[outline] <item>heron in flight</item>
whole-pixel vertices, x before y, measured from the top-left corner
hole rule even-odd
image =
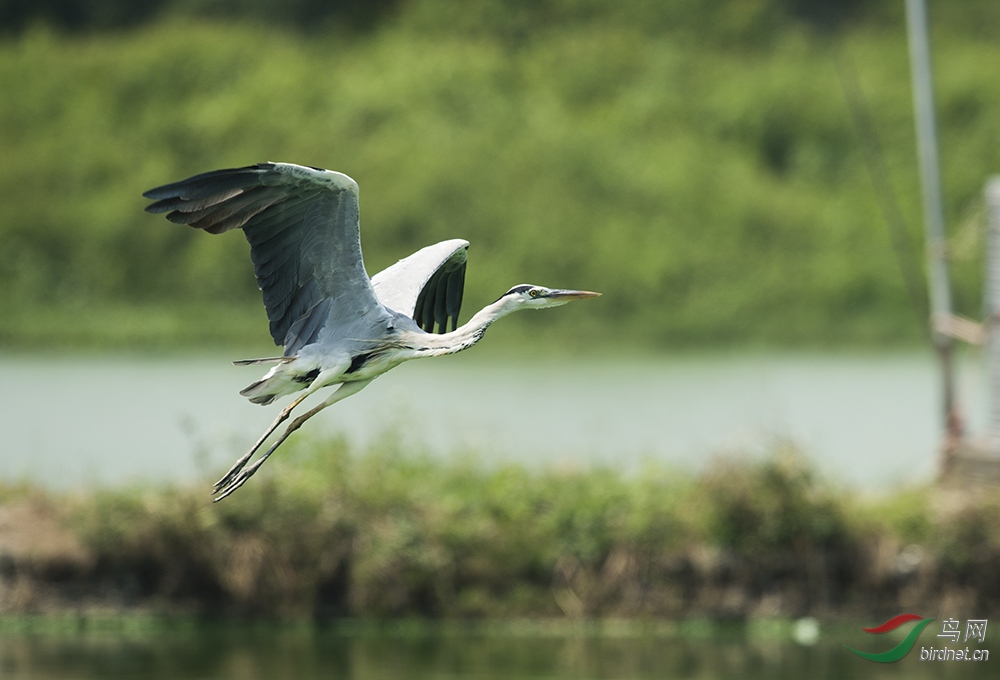
[[[303,392],[287,405],[256,442],[213,487],[217,502],[243,485],[294,430],[322,410],[359,391],[380,375],[407,360],[457,353],[476,344],[495,320],[520,309],[542,309],[600,295],[589,291],[554,289],[528,284],[514,286],[459,327],[457,322],[463,295],[468,242],[456,238],[425,247],[370,278],[364,266],[360,244],[358,186],[347,174],[286,163],[262,163],[251,166],[209,172],[147,191],[143,196],[154,201],[145,209],[152,213],[166,213],[166,219],[217,234],[241,228],[250,244],[251,257],[275,344],[284,347],[281,357],[235,361],[235,365],[274,364],[264,376],[240,392],[252,402],[264,405],[286,395]],[[320,404],[293,420],[279,437],[255,462],[247,464],[268,438],[309,395],[334,384],[340,386]]]

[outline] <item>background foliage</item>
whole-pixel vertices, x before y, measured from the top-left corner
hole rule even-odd
[[[466,303],[471,310],[519,281],[601,290],[604,299],[560,314],[515,316],[505,337],[544,333],[559,341],[623,339],[637,348],[749,344],[812,345],[906,344],[923,338],[923,309],[910,300],[868,175],[837,72],[855,73],[884,148],[886,166],[915,242],[920,243],[920,215],[902,2],[832,3],[780,0],[631,3],[493,0],[469,5],[430,0],[342,3],[184,0],[138,3],[90,0],[0,4],[0,154],[0,315],[0,342],[10,345],[108,343],[133,346],[198,342],[258,344],[269,342],[244,243],[237,235],[211,239],[143,213],[142,190],[195,172],[271,159],[339,169],[362,186],[363,240],[371,273],[429,242],[459,236],[473,241]],[[993,65],[1000,62],[1000,7],[993,2],[931,3],[942,162],[959,312],[978,317],[981,279],[981,186],[1000,166],[1000,88]]]

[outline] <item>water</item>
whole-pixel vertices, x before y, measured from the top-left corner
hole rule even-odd
[[[826,475],[850,485],[874,488],[929,478],[934,473],[938,432],[935,367],[930,357],[915,354],[883,356],[744,356],[552,363],[508,358],[491,361],[463,356],[404,365],[310,423],[312,431],[342,432],[361,447],[394,428],[399,437],[447,457],[472,448],[488,456],[543,464],[611,463],[629,468],[651,457],[697,470],[719,451],[759,456],[777,436],[794,439]],[[75,629],[55,633],[14,631],[0,619],[0,678],[12,680],[124,680],[403,679],[732,678],[788,680],[802,678],[995,678],[992,662],[920,662],[919,646],[897,664],[876,664],[851,655],[843,643],[879,652],[885,643],[852,627],[847,638],[831,638],[824,629],[815,646],[800,646],[784,636],[716,635],[711,626],[699,635],[550,633],[541,625],[494,635],[419,627],[416,633],[395,634],[240,625],[149,631]],[[100,357],[0,356],[0,432],[3,436],[0,472],[6,479],[24,477],[56,487],[157,479],[204,482],[257,436],[276,411],[253,406],[236,394],[261,371],[230,366],[226,357]],[[978,363],[963,364],[962,400],[982,411]]]
[[[929,480],[935,473],[940,432],[936,366],[928,353],[893,355],[835,355],[712,356],[631,360],[558,361],[511,357],[489,360],[468,355],[407,363],[313,420],[301,432],[339,432],[362,448],[392,430],[407,443],[446,456],[475,450],[485,458],[549,465],[610,464],[634,470],[649,458],[697,471],[718,454],[764,455],[776,440],[788,439],[800,446],[827,478],[849,486],[874,489]],[[274,417],[278,409],[253,406],[236,393],[263,372],[260,367],[232,367],[228,357],[42,356],[0,356],[0,430],[4,442],[0,473],[6,479],[29,479],[54,488],[158,480],[203,483],[247,448]],[[962,366],[961,394],[975,429],[982,420],[982,370],[972,359]]]
[[[990,662],[925,662],[919,660],[919,645],[898,663],[881,664],[857,658],[844,649],[839,640],[829,640],[808,648],[778,639],[718,638],[688,639],[655,635],[491,635],[424,633],[418,635],[352,634],[236,628],[144,635],[73,634],[51,635],[0,635],[0,676],[8,680],[209,680],[270,680],[277,678],[344,680],[546,679],[700,679],[731,678],[772,680],[880,678],[906,677],[910,679],[996,677]]]

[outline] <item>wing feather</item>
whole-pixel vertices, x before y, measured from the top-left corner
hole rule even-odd
[[[468,242],[460,239],[454,239],[423,248],[372,277],[372,283],[379,300],[387,307],[412,318],[424,331],[445,333],[449,324],[456,329],[462,302],[467,256]]]
[[[358,218],[358,184],[342,173],[284,163],[262,163],[256,165],[204,173],[147,191],[144,196],[154,201],[146,211],[166,214],[168,220],[217,234],[241,227],[251,247],[251,257],[270,323],[270,332],[276,344],[286,346],[286,356],[312,341],[328,319],[355,319],[373,311],[384,313],[363,265]]]
[[[451,276],[447,279],[447,308],[455,311],[451,316],[452,323],[451,330],[453,331],[457,329],[458,311],[461,307],[464,293],[465,267],[461,267]]]
[[[449,317],[449,311],[447,308],[447,282],[448,276],[444,273],[442,269],[438,269],[437,278],[435,289],[433,290],[434,302],[434,321],[437,323],[438,333],[446,333]]]
[[[182,198],[169,198],[158,201],[145,209],[152,213],[162,213],[177,210],[184,212],[189,212],[203,209],[244,193],[241,189],[232,189],[228,191],[222,191],[203,198],[191,200]]]
[[[148,191],[143,194],[146,198],[157,201],[173,198],[181,198],[185,200],[194,200],[234,190],[244,190],[249,186],[253,186],[261,168],[268,165],[274,166],[283,164],[259,164],[240,168],[212,171],[193,176],[187,179],[159,187]]]

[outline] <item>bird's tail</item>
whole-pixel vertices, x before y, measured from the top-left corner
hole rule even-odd
[[[256,404],[265,405],[272,403],[277,398],[297,392],[310,386],[320,373],[318,368],[293,362],[298,357],[283,357],[275,360],[279,362],[264,377],[241,390],[240,394]],[[253,363],[263,363],[270,360],[249,360]]]
[[[266,378],[256,381],[240,391],[241,395],[248,398],[253,403],[263,405],[267,405],[273,402],[280,394],[276,391],[271,390],[272,385],[270,385],[271,379]]]

